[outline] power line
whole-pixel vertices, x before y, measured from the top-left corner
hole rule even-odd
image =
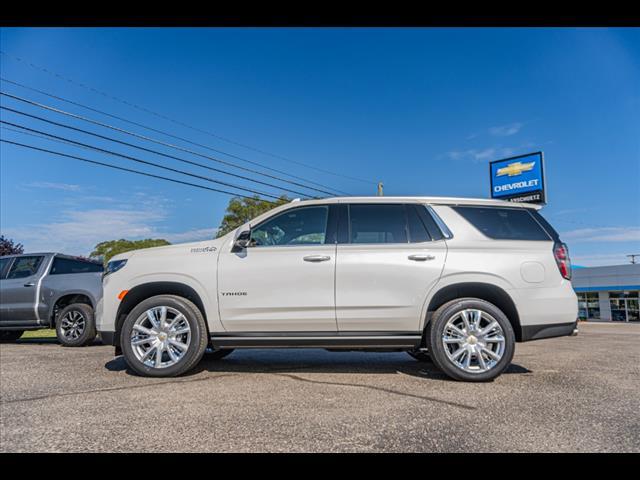
[[[31,105],[50,111],[77,119],[106,128],[150,142],[198,156],[229,166],[287,183],[330,195],[334,195],[334,192],[319,189],[255,170],[237,165],[231,162],[226,161],[188,149],[152,138],[111,125],[103,123],[93,119],[69,112],[25,98],[0,91],[0,95]],[[288,190],[294,194],[308,195],[297,191]],[[284,187],[275,187],[285,189]]]
[[[62,137],[14,123],[0,120],[0,124],[8,125],[32,132],[37,133],[73,144],[111,155],[124,158],[136,162],[152,166],[166,170],[222,185],[242,190],[276,199],[280,197],[271,194],[224,182],[200,175],[187,172],[144,160],[134,157],[116,152]]]
[[[239,156],[195,142],[179,136],[153,128],[107,112],[43,91],[2,77],[0,77],[0,80],[17,86],[75,106],[104,115],[129,124],[182,141],[186,143],[236,159],[296,179],[346,195],[350,195],[349,193],[288,173]],[[234,164],[238,168],[244,168]]]
[[[106,136],[75,127],[50,120],[31,114],[17,110],[8,107],[0,106],[0,109],[9,111],[21,115],[42,121],[54,125],[93,136],[101,139],[110,141],[158,155],[177,160],[181,162],[196,166],[228,175],[245,180],[257,183],[274,188],[284,190],[307,197],[308,194],[258,180],[255,180],[245,176],[232,173],[213,167],[181,158],[161,152],[136,145]]]
[[[54,151],[4,139],[0,139],[0,142],[2,142],[47,153],[56,155],[89,163],[136,174],[163,180],[215,192],[248,199],[252,199],[252,197],[245,196],[240,194],[196,184],[149,173],[114,165],[77,156]],[[276,205],[276,203],[264,199],[265,202]]]
[[[187,124],[133,103],[119,98],[90,86],[74,80],[23,59],[0,50],[0,54],[26,64],[33,68],[41,71],[98,94],[105,97],[165,120],[184,127],[210,136],[234,145],[242,147],[252,151],[273,157],[327,174],[369,184],[375,184],[378,182],[363,179],[333,172],[323,169],[295,160],[244,144],[196,127]]]
[[[28,132],[13,128],[2,125],[0,125],[0,129],[4,130],[9,131],[23,135],[29,136],[46,140],[50,142],[53,142],[66,145],[71,145],[75,147],[80,148],[91,151],[93,151],[93,149],[86,147],[74,145],[70,142],[63,140],[61,140],[50,138],[44,135]]]

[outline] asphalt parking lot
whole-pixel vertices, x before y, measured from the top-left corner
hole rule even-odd
[[[580,335],[519,344],[511,368],[493,383],[473,384],[450,381],[430,363],[419,363],[404,353],[337,353],[320,350],[238,350],[220,362],[206,358],[192,375],[173,379],[139,378],[128,372],[122,357],[113,358],[113,348],[98,344],[80,349],[63,348],[51,340],[27,340],[0,346],[0,451],[5,452],[28,451],[79,452],[127,451],[250,452],[318,452],[339,451],[362,452],[467,452],[472,451],[639,452],[640,444],[640,324],[580,324]]]

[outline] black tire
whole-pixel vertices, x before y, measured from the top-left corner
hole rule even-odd
[[[424,351],[414,350],[408,350],[407,353],[412,357],[417,360],[421,362],[425,362],[432,363],[432,361],[431,357],[428,352]]]
[[[10,343],[14,342],[20,338],[24,332],[24,330],[0,330],[0,343]]]
[[[174,377],[182,374],[190,370],[201,360],[209,341],[207,327],[202,313],[195,304],[185,298],[173,295],[159,295],[147,299],[138,304],[129,314],[125,320],[121,330],[120,343],[125,361],[132,370],[141,376],[154,377]],[[189,325],[191,333],[191,340],[186,352],[175,364],[161,368],[151,367],[140,361],[136,356],[130,341],[134,325],[137,319],[149,309],[161,306],[167,306],[179,311],[185,318]]]
[[[434,313],[431,320],[427,326],[425,333],[427,348],[435,365],[451,378],[458,380],[472,382],[483,382],[493,380],[503,372],[511,363],[515,349],[515,335],[512,327],[506,315],[496,306],[486,301],[475,298],[462,298],[448,302],[437,309]],[[489,314],[497,321],[503,332],[505,340],[504,351],[501,358],[490,370],[483,372],[468,372],[456,366],[455,362],[449,359],[442,341],[441,341],[447,321],[457,313],[466,309],[475,309]]]
[[[56,336],[61,345],[68,347],[80,347],[92,344],[96,337],[96,329],[94,312],[92,306],[85,304],[77,303],[66,306],[58,315],[56,321]],[[76,318],[79,326],[81,324],[80,331],[75,331],[69,328],[69,322],[73,322],[72,318]],[[68,314],[71,318],[67,319]]]
[[[235,349],[220,349],[214,348],[209,345],[209,348],[206,349],[204,355],[207,360],[219,360],[227,356],[232,353]]]

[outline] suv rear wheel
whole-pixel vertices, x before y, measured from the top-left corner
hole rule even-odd
[[[120,340],[124,357],[130,368],[142,376],[163,377],[173,377],[188,371],[200,361],[207,346],[208,340],[207,328],[202,314],[196,305],[184,298],[172,295],[158,295],[142,301],[129,313],[122,327]]]
[[[515,335],[509,321],[502,311],[489,302],[474,298],[463,298],[451,301],[441,306],[434,313],[425,333],[428,350],[436,366],[449,376],[458,380],[477,382],[492,380],[501,374],[508,366],[512,360],[515,348]]]

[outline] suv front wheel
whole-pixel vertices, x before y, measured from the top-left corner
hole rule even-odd
[[[477,382],[492,380],[501,374],[511,362],[515,348],[515,335],[508,319],[502,311],[494,305],[484,300],[473,298],[463,298],[451,301],[438,308],[434,313],[425,333],[428,350],[435,365],[449,376],[457,380]]]
[[[199,362],[203,355],[208,343],[208,336],[204,317],[196,305],[184,298],[172,295],[158,295],[142,301],[129,314],[125,320],[121,331],[120,342],[125,360],[131,369],[142,376],[163,377],[171,377],[179,375],[189,370]]]

